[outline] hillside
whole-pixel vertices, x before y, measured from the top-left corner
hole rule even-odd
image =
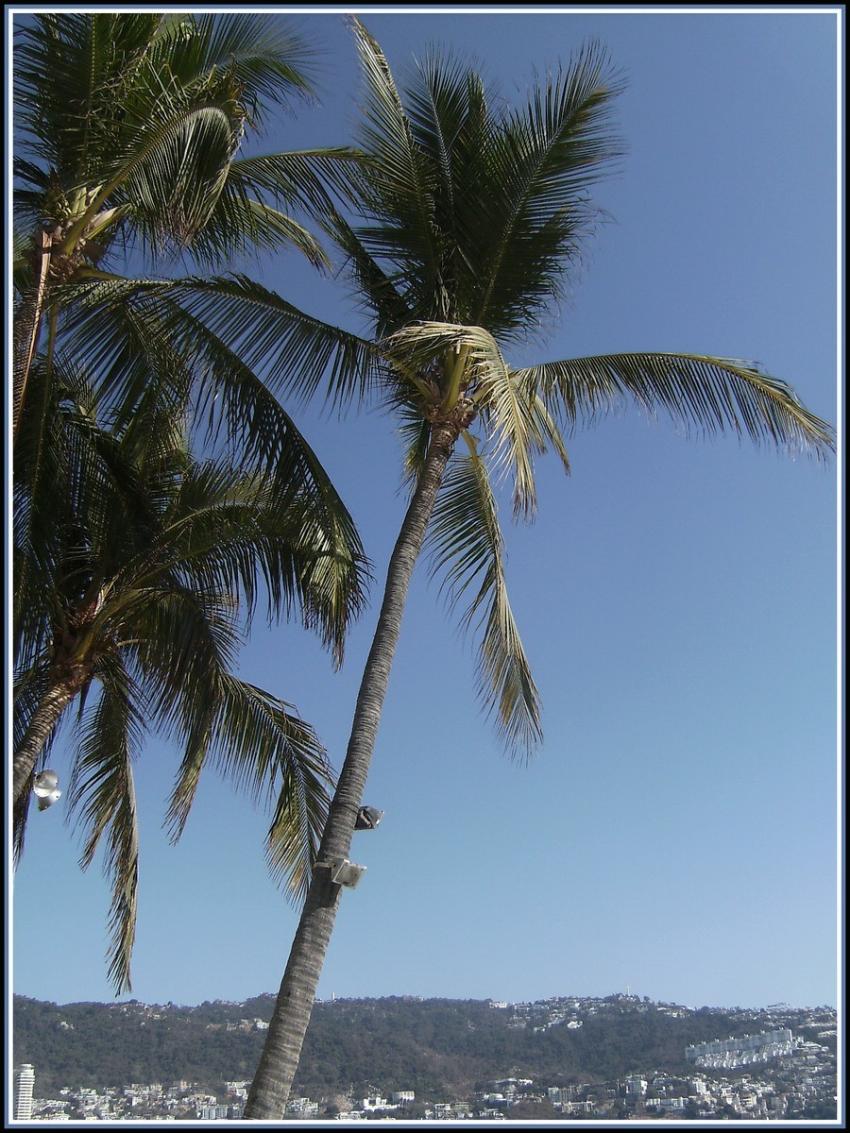
[[[418,1095],[447,1092],[459,1096],[492,1079],[514,1074],[555,1085],[579,1082],[600,1082],[654,1067],[685,1073],[684,1049],[689,1044],[753,1031],[776,1023],[776,1014],[708,1009],[693,1011],[614,995],[606,999],[549,1000],[538,1004],[493,1005],[488,1001],[398,998],[320,1002],[315,1007],[294,1092],[315,1097],[354,1091],[415,1089]],[[107,1086],[186,1080],[214,1087],[223,1081],[250,1078],[258,1060],[275,998],[268,994],[238,1004],[216,1001],[195,1006],[83,1003],[58,1005],[18,996],[14,1000],[14,1063],[31,1062],[37,1069],[40,1096],[52,1096],[61,1086]],[[803,1025],[809,1012],[783,1012],[784,1025]]]

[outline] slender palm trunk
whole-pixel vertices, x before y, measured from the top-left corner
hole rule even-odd
[[[34,289],[22,299],[16,312],[13,340],[13,438],[16,437],[25,398],[29,374],[38,343],[47,288],[53,238],[50,233],[42,230],[39,249],[36,254],[36,284]]]
[[[380,615],[360,687],[346,756],[332,802],[319,853],[320,860],[347,857],[376,739],[409,584],[448,459],[458,435],[457,425],[441,423],[432,427],[431,440],[426,460],[391,557]],[[324,869],[314,874],[286,967],[261,1059],[250,1090],[243,1116],[253,1119],[280,1119],[298,1064],[339,902],[340,887],[330,882]]]
[[[51,679],[45,692],[30,721],[20,745],[14,755],[14,789],[13,799],[16,804],[28,788],[38,758],[57,725],[64,711],[77,694],[86,678],[84,674],[73,671]]]

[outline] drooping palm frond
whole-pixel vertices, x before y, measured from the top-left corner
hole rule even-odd
[[[346,202],[351,198],[352,182],[362,185],[364,156],[359,150],[349,147],[327,147],[323,148],[289,151],[238,158],[231,162],[228,180],[247,195],[297,208],[317,217],[325,217],[334,213],[334,197]]]
[[[663,353],[628,353],[550,362],[515,372],[518,381],[540,395],[553,414],[571,424],[577,421],[592,422],[597,416],[631,397],[650,414],[658,408],[665,410],[678,425],[711,434],[726,431],[795,451],[809,451],[821,458],[835,448],[832,428],[804,407],[788,384],[764,373],[755,363],[706,355]]]
[[[108,958],[108,975],[119,994],[131,990],[130,963],[135,934],[137,907],[139,844],[132,762],[140,750],[143,728],[138,709],[139,693],[118,660],[114,659],[99,672],[101,691],[99,701],[82,732],[68,794],[69,817],[78,812],[86,835],[80,863],[84,869],[90,865],[104,833],[108,834],[104,865],[105,874],[112,880],[112,902],[109,918],[111,946]]]
[[[510,752],[528,756],[541,738],[539,698],[508,599],[503,556],[503,543],[496,505],[484,462],[472,437],[467,433],[468,454],[455,458],[447,471],[436,506],[428,538],[432,556],[432,572],[443,575],[443,586],[453,607],[468,600],[461,625],[481,635],[478,663],[478,691],[489,711],[493,713]]]
[[[362,545],[351,517],[313,450],[263,382],[209,327],[203,328],[196,316],[163,297],[161,311],[147,311],[143,301],[139,318],[131,320],[132,341],[128,349],[123,346],[128,303],[94,304],[84,324],[77,326],[84,342],[88,329],[98,337],[98,352],[117,385],[125,385],[120,361],[125,352],[135,359],[136,324],[151,327],[149,342],[155,342],[165,319],[169,319],[168,340],[176,344],[178,359],[193,348],[193,366],[200,372],[182,383],[185,390],[194,382],[197,417],[208,417],[207,439],[215,442],[223,429],[227,434],[228,449],[239,454],[242,470],[248,475],[261,474],[273,494],[263,501],[264,514],[271,515],[276,502],[287,511],[290,533],[297,515],[306,536],[297,542],[302,554],[301,595],[306,624],[319,630],[337,662],[341,663],[346,629],[362,607],[369,572]],[[174,369],[164,368],[165,382],[174,380]],[[153,385],[149,376],[144,390],[151,396]],[[124,294],[124,285],[116,285],[119,294]]]
[[[248,364],[271,388],[301,399],[313,397],[321,385],[326,386],[328,398],[338,404],[344,404],[374,388],[381,380],[380,358],[373,344],[365,339],[308,315],[269,290],[238,273],[226,277],[188,278],[171,284],[170,292],[179,304],[208,327]]]
[[[184,829],[202,769],[208,758],[238,789],[246,791],[253,800],[274,804],[274,814],[267,838],[267,854],[272,874],[293,899],[304,896],[327,813],[332,776],[325,752],[311,727],[299,718],[288,705],[264,690],[228,674],[221,674],[217,697],[206,716],[188,733],[185,753],[173,790],[166,819],[173,841],[178,839]]]
[[[114,524],[127,551],[132,542],[132,532],[150,533],[148,497],[140,485],[137,470],[126,460],[114,438],[96,424],[91,396],[84,374],[72,358],[57,353],[50,368],[40,358],[32,371],[33,391],[21,423],[20,448],[14,467],[14,581],[15,665],[27,670],[64,617],[64,604],[73,600],[69,585],[84,589],[87,567],[92,555],[101,556],[101,566],[108,570],[103,557],[109,541],[101,535],[103,524]]]
[[[316,238],[302,225],[286,214],[259,200],[244,196],[236,191],[229,176],[217,200],[216,205],[192,242],[192,253],[194,260],[202,264],[217,265],[236,255],[274,251],[291,248],[303,255],[315,268],[325,270],[331,265],[328,256]]]

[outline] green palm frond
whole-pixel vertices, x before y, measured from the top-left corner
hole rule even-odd
[[[356,285],[356,294],[362,306],[373,319],[376,337],[382,338],[412,320],[412,311],[407,301],[396,285],[398,280],[388,275],[364,245],[357,231],[352,228],[341,214],[335,212],[324,226],[346,257],[346,266]]]
[[[589,214],[585,191],[606,173],[622,148],[610,128],[611,101],[622,88],[622,82],[613,74],[605,52],[596,44],[589,44],[556,76],[533,88],[526,108],[507,113],[492,134],[483,165],[487,170],[487,195],[480,219],[490,237],[483,243],[486,259],[481,265],[482,291],[479,304],[470,320],[487,326],[494,335],[527,335],[529,327],[557,294],[560,277],[576,253],[579,238],[586,233]]]
[[[764,373],[755,363],[706,355],[663,353],[629,353],[551,362],[517,371],[517,380],[541,396],[553,414],[571,423],[581,420],[589,422],[629,397],[650,414],[660,407],[679,425],[711,434],[726,431],[792,450],[807,450],[822,458],[835,447],[832,428],[804,407],[788,384]]]
[[[220,772],[257,801],[275,802],[274,815],[267,839],[267,853],[273,877],[283,882],[292,898],[304,896],[329,805],[327,787],[333,782],[326,755],[312,728],[297,717],[291,707],[261,688],[222,673],[215,701],[187,734],[188,742],[169,805],[167,820],[172,840],[179,838],[185,826],[202,769],[209,755]]]
[[[188,245],[210,219],[226,182],[228,166],[234,150],[234,123],[226,106],[216,105],[203,95],[170,106],[163,98],[152,98],[144,108],[137,132],[129,138],[119,152],[102,165],[105,183],[85,215],[86,223],[105,202],[132,207],[134,231],[154,250],[174,242],[177,246]],[[65,246],[84,230],[82,219],[70,231]]]
[[[250,476],[259,472],[273,493],[263,502],[264,512],[271,516],[276,504],[286,510],[287,531],[294,532],[297,519],[305,536],[292,543],[301,548],[302,580],[301,596],[308,625],[319,630],[327,647],[332,649],[337,663],[341,663],[346,629],[361,610],[370,572],[354,523],[318,458],[274,396],[233,350],[189,313],[171,304],[166,311],[180,352],[194,342],[194,363],[201,371],[197,392],[200,414],[207,412],[213,429],[207,439],[215,442],[220,428],[226,429],[229,447],[242,455],[241,469]],[[115,304],[110,309],[115,310],[117,339],[109,350],[120,349],[120,336],[127,304]],[[101,304],[94,307],[93,323],[105,324],[108,309]],[[166,370],[166,380],[172,380],[173,371]],[[152,328],[152,340],[156,337],[156,322]],[[153,390],[149,379],[146,391]]]
[[[227,177],[213,209],[193,239],[191,249],[194,260],[199,263],[214,266],[234,256],[281,250],[291,248],[303,255],[315,268],[326,269],[331,265],[328,257],[318,240],[303,226],[291,217],[266,203],[248,196],[237,190],[232,177]]]
[[[180,417],[180,408],[187,406],[196,372],[193,354],[187,351],[185,342],[169,325],[169,306],[158,297],[157,284],[151,282],[146,292],[138,281],[98,279],[72,283],[56,289],[55,299],[62,309],[61,331],[64,352],[85,360],[89,383],[96,391],[100,413],[115,431],[126,430],[155,393],[156,401]]]
[[[422,418],[420,414],[414,411],[409,411],[399,428],[399,432],[404,449],[403,479],[406,484],[412,489],[423,469],[430,439],[431,429],[430,424]]]
[[[84,205],[88,220],[102,204],[131,203],[135,232],[154,248],[164,239],[189,240],[200,230],[220,191],[247,124],[260,125],[266,107],[311,95],[312,51],[284,20],[242,15],[177,16],[121,14],[41,15],[20,29],[16,64],[16,91],[24,148],[52,167],[67,205],[79,187],[87,188]]]
[[[119,994],[131,990],[130,961],[135,934],[138,879],[138,832],[132,762],[141,742],[142,723],[133,702],[139,696],[130,679],[119,663],[113,662],[100,672],[101,692],[98,704],[82,733],[68,794],[69,816],[79,813],[86,835],[80,863],[83,868],[90,866],[103,834],[108,833],[104,869],[113,884],[109,922],[111,933],[108,974]]]
[[[174,283],[169,290],[176,301],[220,338],[274,389],[302,399],[313,397],[324,380],[328,399],[343,404],[375,387],[381,379],[378,353],[371,342],[306,314],[274,293],[242,275],[234,274],[226,277],[188,278]]]
[[[235,666],[238,651],[244,640],[236,603],[219,589],[202,590],[197,586],[184,585],[175,576],[161,581],[159,585],[125,590],[102,611],[101,624],[106,628],[120,615],[126,631],[132,632],[134,644],[129,650],[142,676],[148,695],[151,721],[168,733],[179,727],[183,712],[189,710],[193,712],[214,701],[221,674]]]
[[[169,50],[169,61],[183,84],[188,85],[194,81],[206,82],[211,73],[222,72],[237,84],[253,122],[262,125],[266,105],[282,105],[313,96],[313,72],[316,52],[296,30],[292,22],[275,15],[251,13],[208,13],[190,17],[189,30],[177,47]]]
[[[289,207],[298,208],[316,217],[326,217],[335,214],[334,197],[346,202],[350,199],[353,185],[362,184],[364,156],[360,151],[349,147],[328,147],[257,155],[233,160],[230,166],[228,181],[247,195],[282,203]]]
[[[443,586],[453,607],[468,599],[461,625],[481,634],[478,664],[478,690],[487,708],[493,713],[510,752],[528,756],[541,739],[539,698],[508,599],[503,556],[503,544],[496,505],[484,463],[471,436],[467,432],[468,455],[453,458],[440,491],[428,537],[432,555],[432,572],[443,574]]]
[[[369,159],[380,171],[380,179],[372,179],[369,186],[379,193],[379,200],[372,201],[373,211],[389,216],[388,201],[392,202],[392,228],[403,230],[405,245],[413,249],[413,256],[432,283],[439,274],[437,249],[434,242],[432,186],[426,166],[412,136],[412,129],[387,61],[380,47],[359,19],[352,17],[352,25],[366,89],[366,97],[360,134],[363,149]]]

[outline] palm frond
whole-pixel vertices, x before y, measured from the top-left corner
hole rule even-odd
[[[576,252],[579,237],[585,234],[589,215],[585,190],[601,178],[622,148],[610,129],[610,105],[623,84],[613,75],[605,52],[597,44],[588,44],[559,74],[532,88],[527,107],[507,113],[492,134],[483,165],[487,170],[487,200],[480,220],[489,226],[491,237],[486,243],[486,262],[481,265],[482,288],[480,301],[471,321],[487,325],[496,336],[525,334],[540,312],[558,293],[559,278]]]
[[[454,458],[443,481],[428,536],[434,574],[443,573],[442,585],[453,607],[469,597],[461,625],[481,634],[478,664],[478,691],[490,713],[494,714],[510,752],[529,756],[541,739],[539,698],[508,599],[503,556],[503,543],[495,501],[484,464],[470,435],[466,433],[469,455]]]
[[[267,105],[286,105],[294,100],[309,98],[313,93],[313,73],[316,51],[295,28],[292,22],[275,15],[251,13],[205,13],[190,17],[189,33],[179,45],[168,50],[169,60],[182,84],[187,86],[196,81],[205,82],[210,74],[223,73],[236,84],[254,122],[261,126]]]
[[[171,797],[167,819],[173,841],[182,833],[204,763],[209,753],[219,771],[257,801],[264,797],[276,806],[267,838],[267,855],[273,876],[284,884],[292,898],[304,897],[327,813],[329,798],[327,788],[333,781],[325,753],[312,728],[297,717],[289,706],[268,692],[226,673],[221,679],[218,700],[188,745]]]
[[[327,269],[330,265],[327,255],[318,241],[306,228],[291,217],[266,203],[245,195],[238,189],[229,175],[209,216],[192,240],[191,253],[197,263],[214,266],[236,256],[291,248],[300,253],[316,268]]]
[[[102,837],[108,831],[104,870],[113,883],[110,916],[111,946],[108,958],[108,974],[118,994],[131,990],[130,966],[136,926],[139,848],[132,761],[141,741],[142,723],[133,702],[134,693],[132,682],[119,664],[113,662],[99,673],[102,686],[98,703],[82,732],[68,795],[69,815],[78,816],[86,835],[80,863],[84,869],[90,865]]]
[[[598,356],[547,363],[515,372],[518,381],[539,394],[553,414],[570,423],[581,420],[589,422],[630,396],[648,413],[663,408],[680,427],[697,429],[708,435],[727,431],[794,451],[809,451],[822,458],[835,448],[832,427],[805,408],[787,383],[766,374],[753,362],[704,355],[664,353],[630,353]]]
[[[378,354],[371,342],[306,314],[271,291],[241,275],[235,274],[227,277],[189,278],[174,282],[169,289],[178,303],[207,326],[249,365],[272,388],[305,400],[315,395],[324,379],[327,398],[337,404],[345,404],[357,396],[362,396],[379,383],[381,374]]]
[[[439,257],[434,241],[432,185],[427,166],[413,138],[412,129],[387,61],[380,47],[358,18],[352,17],[351,21],[366,88],[366,97],[359,140],[368,160],[380,169],[380,177],[369,180],[370,199],[364,202],[367,212],[393,219],[385,234],[390,244],[394,244],[394,234],[403,231],[403,247],[413,250],[413,257],[432,284],[439,274]],[[377,239],[378,231],[370,230],[370,239]]]
[[[349,200],[356,185],[362,183],[363,154],[358,150],[348,147],[327,147],[323,148],[255,155],[231,161],[228,180],[245,193],[263,200],[267,197],[276,202],[301,209],[316,217],[324,217],[334,214],[334,197],[344,202]]]
[[[407,301],[398,289],[395,279],[388,275],[364,245],[359,235],[338,212],[334,212],[328,222],[324,225],[346,257],[346,266],[356,283],[358,296],[362,305],[372,317],[377,337],[381,338],[400,328],[412,319],[412,311]]]

